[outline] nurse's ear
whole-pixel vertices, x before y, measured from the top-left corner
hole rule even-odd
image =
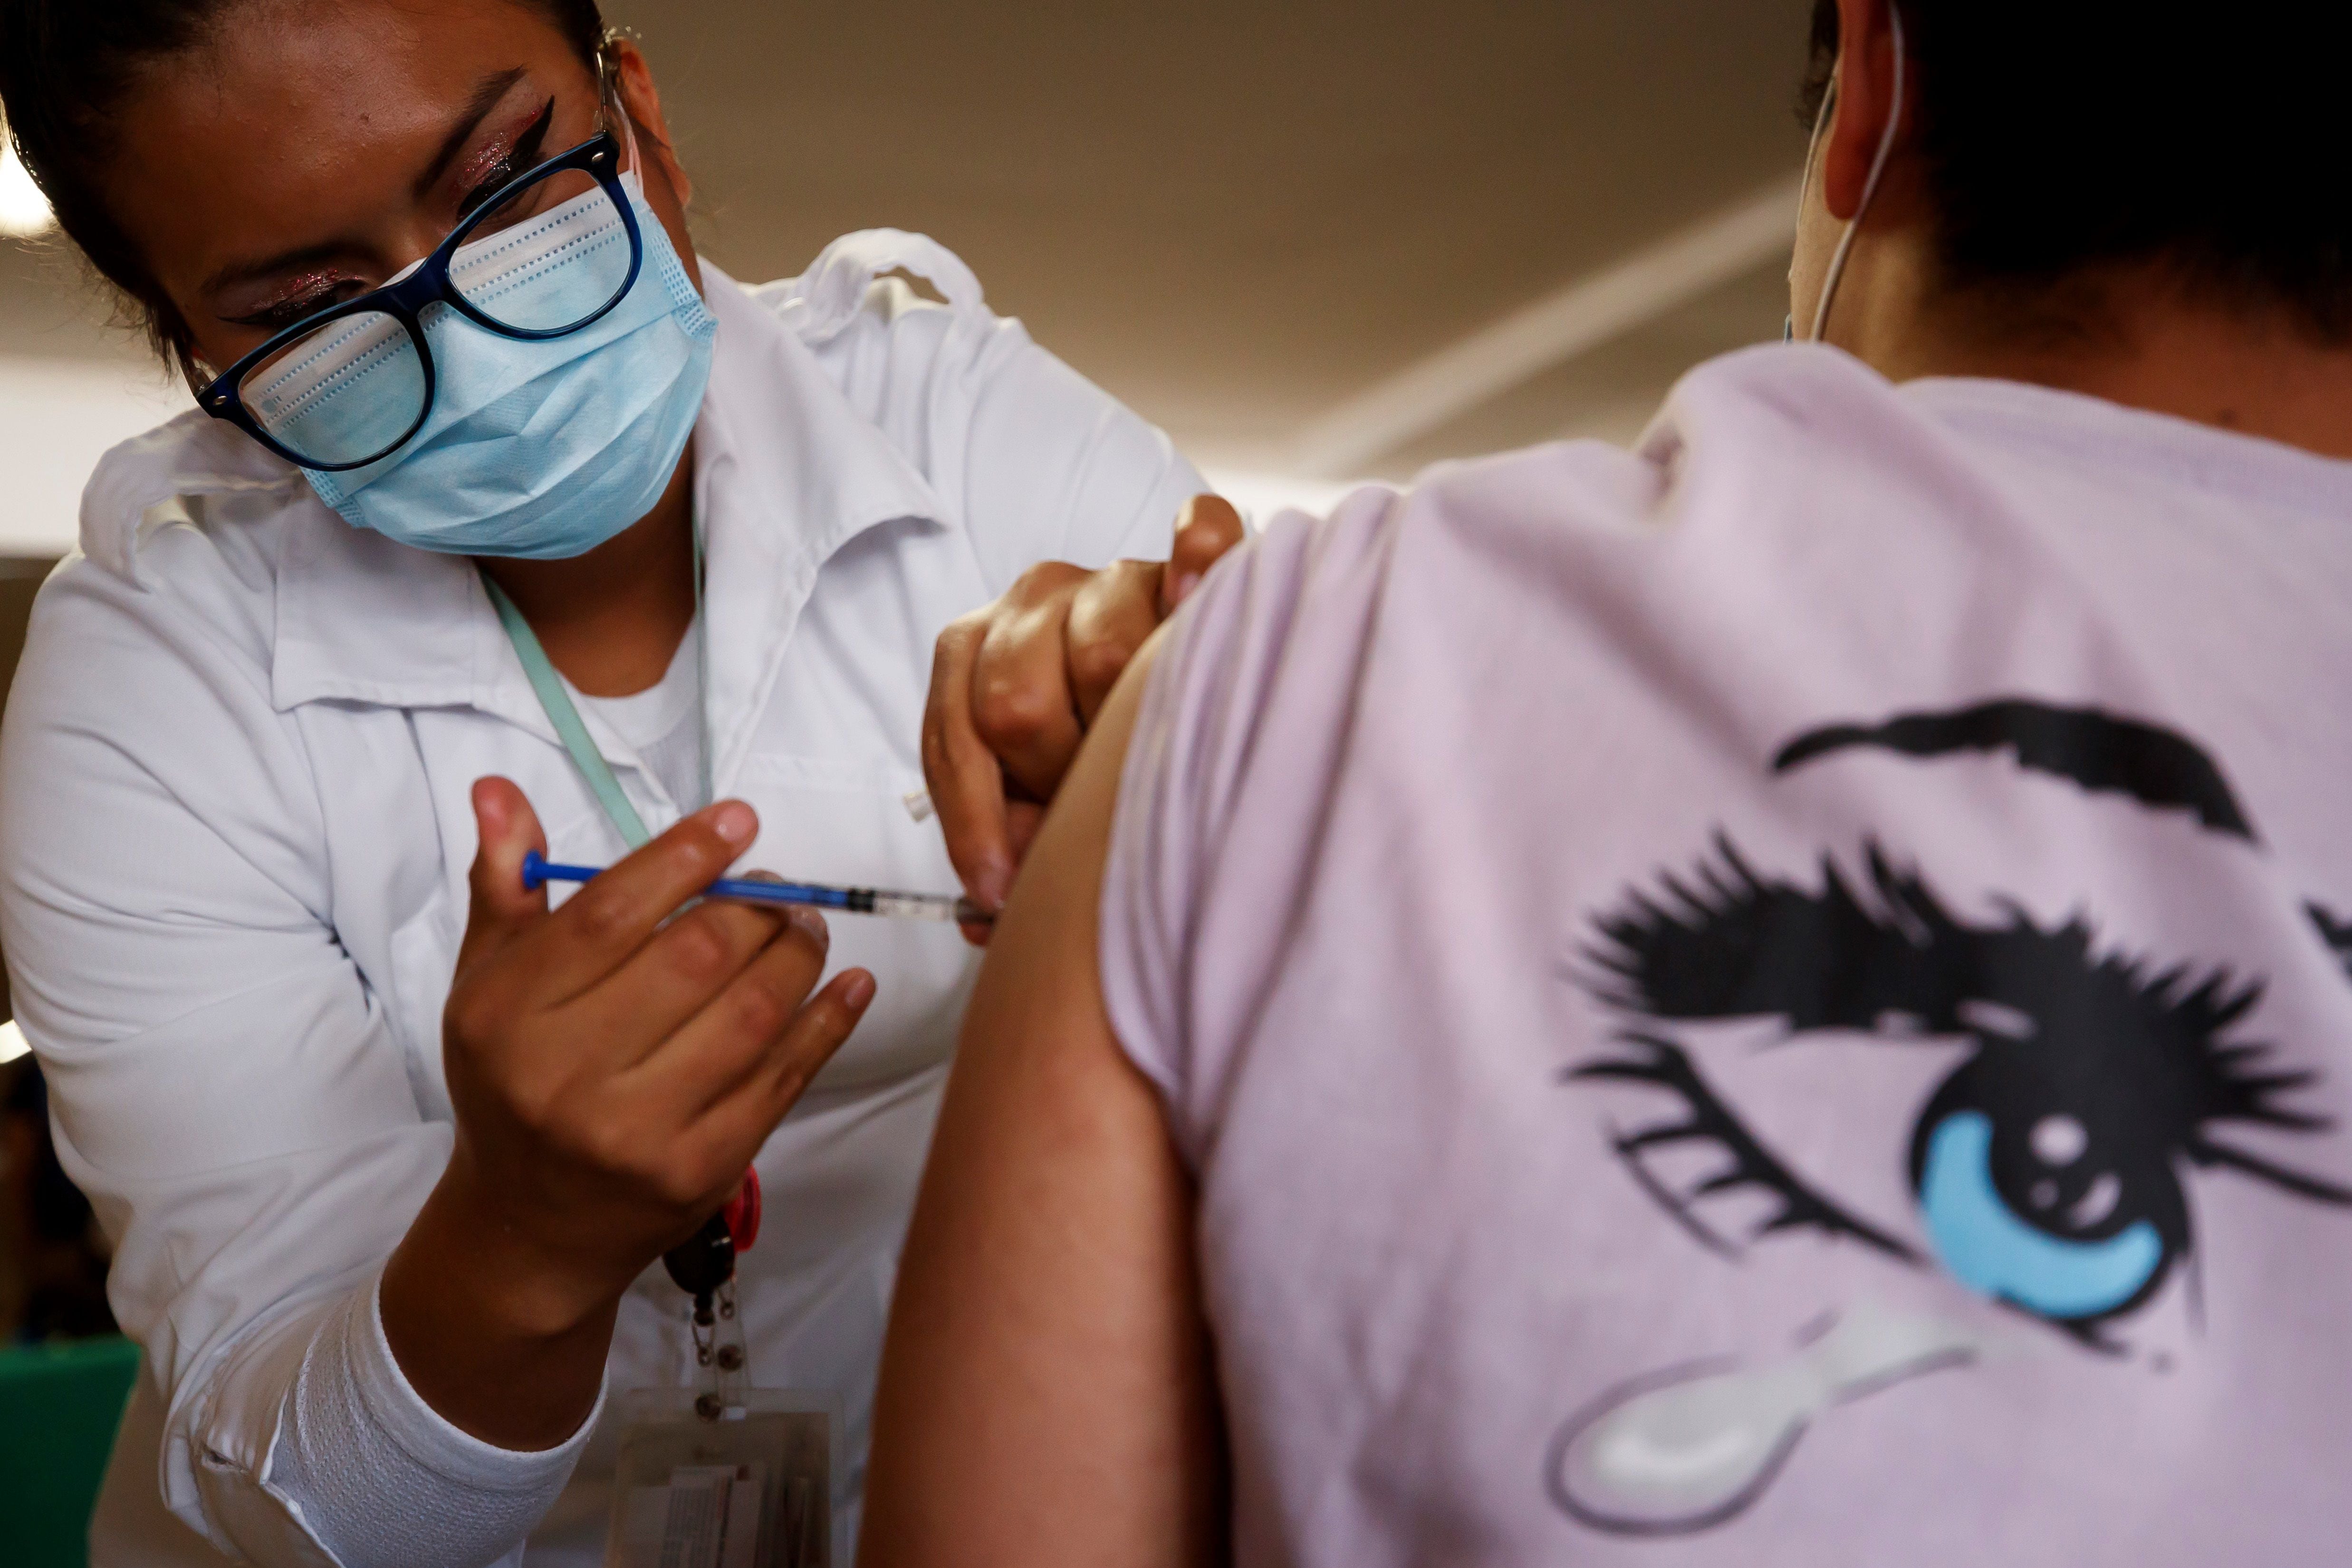
[[[656,174],[680,214],[692,200],[693,184],[677,158],[652,73],[643,53],[633,41],[620,37],[610,45],[618,96],[635,130],[640,155],[645,166],[649,200],[656,200]]]

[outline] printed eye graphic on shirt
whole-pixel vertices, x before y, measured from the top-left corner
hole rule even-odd
[[[1989,921],[1958,919],[1924,878],[1866,840],[1864,874],[1851,880],[1825,856],[1815,887],[1759,874],[1722,835],[1691,874],[1666,873],[1596,918],[1583,982],[1622,1020],[1610,1051],[1566,1069],[1570,1083],[1631,1083],[1664,1092],[1674,1110],[1612,1131],[1612,1146],[1640,1188],[1697,1243],[1727,1257],[1791,1234],[1840,1237],[1905,1267],[1931,1268],[2098,1352],[2119,1352],[2112,1330],[2148,1304],[2196,1253],[2191,1184],[2211,1172],[2252,1181],[2291,1200],[2352,1206],[2352,1188],[2245,1146],[2246,1134],[2317,1138],[2329,1125],[2305,1103],[2317,1075],[2252,1029],[2263,981],[2178,955],[2131,954],[2104,944],[2087,916],[2043,925],[2012,903]],[[1805,1421],[1760,1420],[1739,1390],[1815,1388],[1804,1415],[1900,1379],[1972,1360],[1972,1337],[1946,1324],[1896,1323],[1864,1310],[1870,1329],[1829,1320],[1769,1377],[1709,1366],[1638,1378],[1571,1419],[1557,1437],[1548,1473],[1554,1500],[1583,1522],[1624,1534],[1705,1529],[1744,1510],[1779,1471]],[[1675,1026],[1767,1019],[1793,1040],[1817,1031],[1853,1031],[1899,1047],[1934,1042],[1958,1059],[1917,1109],[1899,1149],[1916,1224],[1901,1226],[1801,1177],[1710,1081]],[[2161,809],[2187,809],[2209,830],[2254,843],[2254,832],[2210,756],[2177,733],[2102,713],[2015,700],[1809,732],[1781,749],[1776,772],[1860,746],[1930,758],[1958,751],[2011,751],[2021,766]],[[2316,903],[2305,909],[2314,928],[2352,975],[2352,932]],[[1705,1436],[1721,1463],[1675,1470],[1668,1450]],[[1854,1375],[1843,1384],[1790,1371],[1822,1356]],[[1727,1432],[1784,1434],[1744,1457]],[[1727,1194],[1751,1196],[1735,1229],[1717,1217]],[[1870,1351],[1821,1350],[1858,1333]],[[1707,1161],[1660,1159],[1696,1148]]]
[[[1696,884],[1668,876],[1664,900],[1638,893],[1628,909],[1604,919],[1597,960],[1620,984],[1607,999],[1630,1014],[1664,1021],[1774,1016],[1793,1033],[1836,1028],[1969,1041],[1969,1054],[1919,1111],[1908,1142],[1908,1177],[1941,1267],[1964,1283],[2098,1346],[2102,1327],[2150,1298],[2193,1243],[2184,1184],[2193,1169],[2231,1168],[2293,1194],[2347,1205],[2352,1193],[2234,1147],[2228,1130],[2247,1124],[2309,1133],[2326,1126],[2293,1102],[2311,1075],[2275,1066],[2276,1049],[2234,1034],[2262,995],[2259,983],[2101,952],[2081,919],[2047,930],[2016,910],[1997,925],[1957,921],[1919,877],[1896,872],[1873,844],[1866,900],[1826,861],[1817,892],[1759,877],[1724,840]],[[1907,1263],[1923,1263],[1914,1248],[1798,1179],[1745,1128],[1672,1039],[1636,1028],[1622,1037],[1626,1051],[1571,1068],[1574,1078],[1642,1080],[1681,1095],[1688,1115],[1619,1136],[1617,1150],[1635,1168],[1660,1146],[1696,1140],[1715,1143],[1731,1163],[1705,1187],[1753,1184],[1778,1201],[1763,1229],[1843,1235]],[[1644,1178],[1644,1186],[1703,1242],[1723,1246],[1681,1194]]]

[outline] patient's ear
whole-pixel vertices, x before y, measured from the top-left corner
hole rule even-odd
[[[1839,0],[1841,48],[1835,72],[1831,123],[1825,128],[1820,175],[1822,198],[1831,215],[1842,222],[1852,220],[1861,209],[1871,170],[1895,106],[1896,63],[1890,0]],[[1890,163],[1890,173],[1872,210],[1888,195],[1885,185],[1894,179],[1892,165],[1912,149],[1917,130],[1917,74],[1906,64],[1903,84],[1902,123]]]

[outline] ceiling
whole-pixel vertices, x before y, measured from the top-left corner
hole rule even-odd
[[[1777,334],[1785,307],[1786,206],[1803,139],[1790,110],[1804,38],[1805,0],[1588,0],[1571,4],[1461,0],[1192,0],[1186,5],[607,0],[608,16],[640,31],[696,193],[698,241],[719,264],[745,280],[793,274],[840,231],[885,225],[928,231],[971,264],[997,310],[1024,317],[1037,339],[1168,428],[1203,464],[1266,474],[1402,473],[1429,459],[1572,433],[1630,435],[1677,373],[1709,353]],[[0,355],[129,361],[138,354],[61,255],[0,239]]]

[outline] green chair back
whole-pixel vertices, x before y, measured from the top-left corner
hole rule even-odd
[[[89,1521],[120,1422],[140,1363],[139,1347],[126,1338],[110,1337],[0,1350],[0,1559],[14,1568],[86,1568]]]

